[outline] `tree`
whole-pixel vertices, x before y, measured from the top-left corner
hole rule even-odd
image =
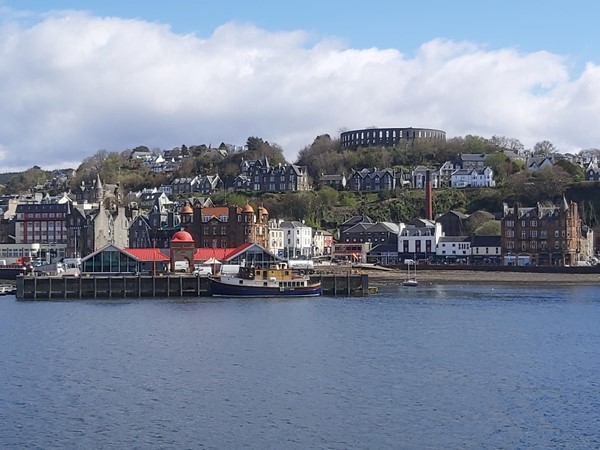
[[[559,159],[555,165],[560,167],[566,171],[569,175],[571,180],[575,182],[579,182],[584,180],[585,176],[584,169],[580,166],[569,161],[565,159]]]
[[[496,181],[501,182],[510,174],[512,169],[512,165],[510,160],[504,153],[499,151],[495,153],[489,154],[485,159],[485,165],[490,167],[493,170]]]
[[[533,148],[533,156],[543,156],[547,157],[557,153],[557,149],[555,147],[550,141],[545,140],[536,143]]]
[[[467,235],[473,233],[484,224],[494,219],[494,215],[488,212],[484,211],[477,211],[469,215],[469,216],[465,221],[465,231]]]
[[[468,153],[485,153],[489,151],[487,141],[485,138],[479,136],[467,135],[465,138],[466,149]]]
[[[563,196],[570,181],[570,175],[561,167],[556,165],[554,166],[545,168],[537,171],[534,175],[534,179],[535,191],[537,198],[541,201],[545,199],[554,199]]]
[[[524,148],[523,144],[517,139],[513,138],[509,138],[502,136],[493,136],[488,142],[489,146],[496,151],[510,151],[514,152],[518,154],[522,152]]]
[[[491,220],[484,223],[475,230],[475,235],[480,236],[501,236],[501,225],[500,221],[495,220]]]

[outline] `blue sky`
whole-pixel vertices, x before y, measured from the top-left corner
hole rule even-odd
[[[168,2],[118,1],[0,1],[0,111],[7,119],[0,126],[0,172],[39,165],[45,168],[71,166],[100,149],[120,151],[140,145],[163,148],[204,143],[244,143],[248,136],[258,136],[282,146],[289,161],[319,134],[337,135],[340,130],[373,126],[411,126],[444,129],[449,137],[473,134],[489,137],[499,135],[519,139],[529,148],[541,140],[551,140],[562,152],[600,147],[600,132],[595,119],[600,113],[600,59],[599,5],[588,1],[405,1],[196,1],[172,0]]]

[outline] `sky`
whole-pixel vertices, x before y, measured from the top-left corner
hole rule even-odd
[[[216,1],[190,0],[150,1],[0,0],[0,173],[23,170],[37,165],[44,169],[75,167],[99,150],[123,152],[141,145],[160,149],[203,144],[217,146],[222,142],[243,146],[250,135],[281,146],[288,161],[295,162],[298,152],[324,133],[336,138],[342,130],[376,127],[418,127],[444,130],[449,138],[469,135],[514,137],[530,149],[538,142],[548,140],[562,153],[600,147],[600,26],[600,3],[587,1],[479,0],[366,1],[340,0],[267,1],[227,0]]]

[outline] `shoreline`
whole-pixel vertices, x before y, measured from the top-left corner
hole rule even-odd
[[[420,284],[531,284],[540,286],[545,285],[600,285],[600,275],[596,273],[581,274],[575,273],[545,273],[523,272],[493,272],[470,270],[422,270],[417,272],[417,279]],[[358,273],[369,275],[369,284],[373,286],[400,285],[406,278],[406,271],[393,269],[384,271],[361,268]],[[348,267],[336,272],[340,275],[348,271]]]

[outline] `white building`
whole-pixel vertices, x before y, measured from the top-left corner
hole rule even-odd
[[[471,253],[471,238],[468,236],[442,236],[438,241],[436,249],[436,256],[438,260],[444,260],[453,263],[467,263],[470,261]]]
[[[272,253],[280,257],[284,257],[284,231],[280,226],[278,221],[272,218],[269,222],[268,227],[269,231],[268,246],[267,250]]]
[[[399,260],[408,259],[414,259],[416,260],[432,258],[436,256],[437,245],[440,238],[444,235],[441,224],[431,220],[421,219],[415,219],[407,223],[399,223],[398,250]]]
[[[290,258],[294,258],[303,256],[307,257],[312,256],[312,228],[299,221],[279,221],[279,227],[283,230],[284,238],[284,257]]]
[[[495,182],[493,178],[493,171],[489,166],[482,169],[458,169],[452,173],[450,183],[452,188],[479,187],[495,187]]]

